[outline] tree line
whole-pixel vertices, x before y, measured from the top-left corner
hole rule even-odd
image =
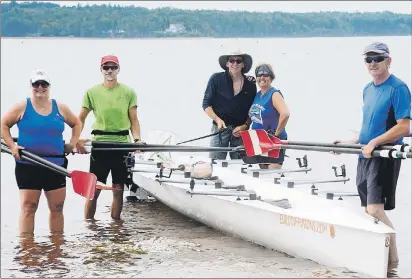
[[[170,8],[147,9],[142,7],[111,5],[61,6],[57,4],[37,2],[27,2],[19,3],[14,0],[7,3],[1,3],[1,31],[3,37],[87,37],[100,38],[121,37],[128,38],[169,37],[173,36],[184,37],[295,37],[350,36],[373,36],[412,35],[412,18],[410,14],[399,14],[388,12],[358,13],[334,12],[289,13],[279,12],[264,13],[260,12],[201,10],[185,10]]]

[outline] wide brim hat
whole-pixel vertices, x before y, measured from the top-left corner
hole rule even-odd
[[[223,55],[221,55],[218,60],[221,67],[223,69],[226,71],[228,70],[226,64],[229,58],[230,57],[235,56],[239,56],[243,58],[244,66],[244,67],[242,70],[243,73],[245,73],[249,72],[252,67],[253,61],[252,57],[249,54],[238,51]]]

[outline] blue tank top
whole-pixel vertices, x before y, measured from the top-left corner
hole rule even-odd
[[[65,126],[63,117],[59,112],[56,101],[52,98],[52,112],[46,116],[41,115],[36,112],[31,102],[31,98],[27,98],[27,103],[25,111],[21,120],[17,124],[19,133],[18,136],[18,140],[17,144],[25,148],[25,150],[42,157],[49,161],[58,165],[62,166],[64,162],[64,157],[46,157],[48,156],[64,155],[64,148],[63,133]],[[33,163],[23,160],[16,160],[20,163],[31,164]]]
[[[256,95],[254,101],[249,111],[249,116],[252,120],[251,129],[257,130],[258,129],[264,129],[269,133],[274,134],[277,128],[279,122],[279,118],[280,114],[273,105],[272,98],[273,94],[279,94],[283,97],[282,93],[279,90],[272,87],[269,91],[262,95],[262,93],[260,90]],[[283,140],[287,140],[287,134],[285,128],[281,133],[278,138]]]

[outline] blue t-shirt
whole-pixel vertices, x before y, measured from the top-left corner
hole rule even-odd
[[[279,94],[283,97],[282,93],[279,90],[272,87],[269,91],[262,95],[261,91],[258,92],[249,111],[249,116],[252,122],[251,127],[252,130],[263,129],[269,133],[274,134],[278,126],[280,114],[273,105],[272,98],[273,94]],[[278,138],[283,140],[287,140],[287,134],[285,128],[281,133]]]
[[[373,82],[369,83],[363,90],[363,115],[362,126],[359,137],[360,144],[367,144],[373,139],[385,133],[397,124],[397,120],[411,117],[411,94],[409,89],[405,83],[395,76],[392,73],[389,78],[382,84],[375,86]],[[392,143],[394,144],[401,144],[403,141],[403,137],[398,140]]]

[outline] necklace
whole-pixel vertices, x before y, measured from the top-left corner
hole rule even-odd
[[[237,95],[242,90],[243,84],[243,79],[241,79],[239,83],[239,87],[234,90],[235,95]]]
[[[36,104],[43,112],[45,109],[45,108],[41,106]]]
[[[35,102],[33,103],[43,111],[45,111],[46,108],[42,106],[41,107],[38,103],[37,105]]]

